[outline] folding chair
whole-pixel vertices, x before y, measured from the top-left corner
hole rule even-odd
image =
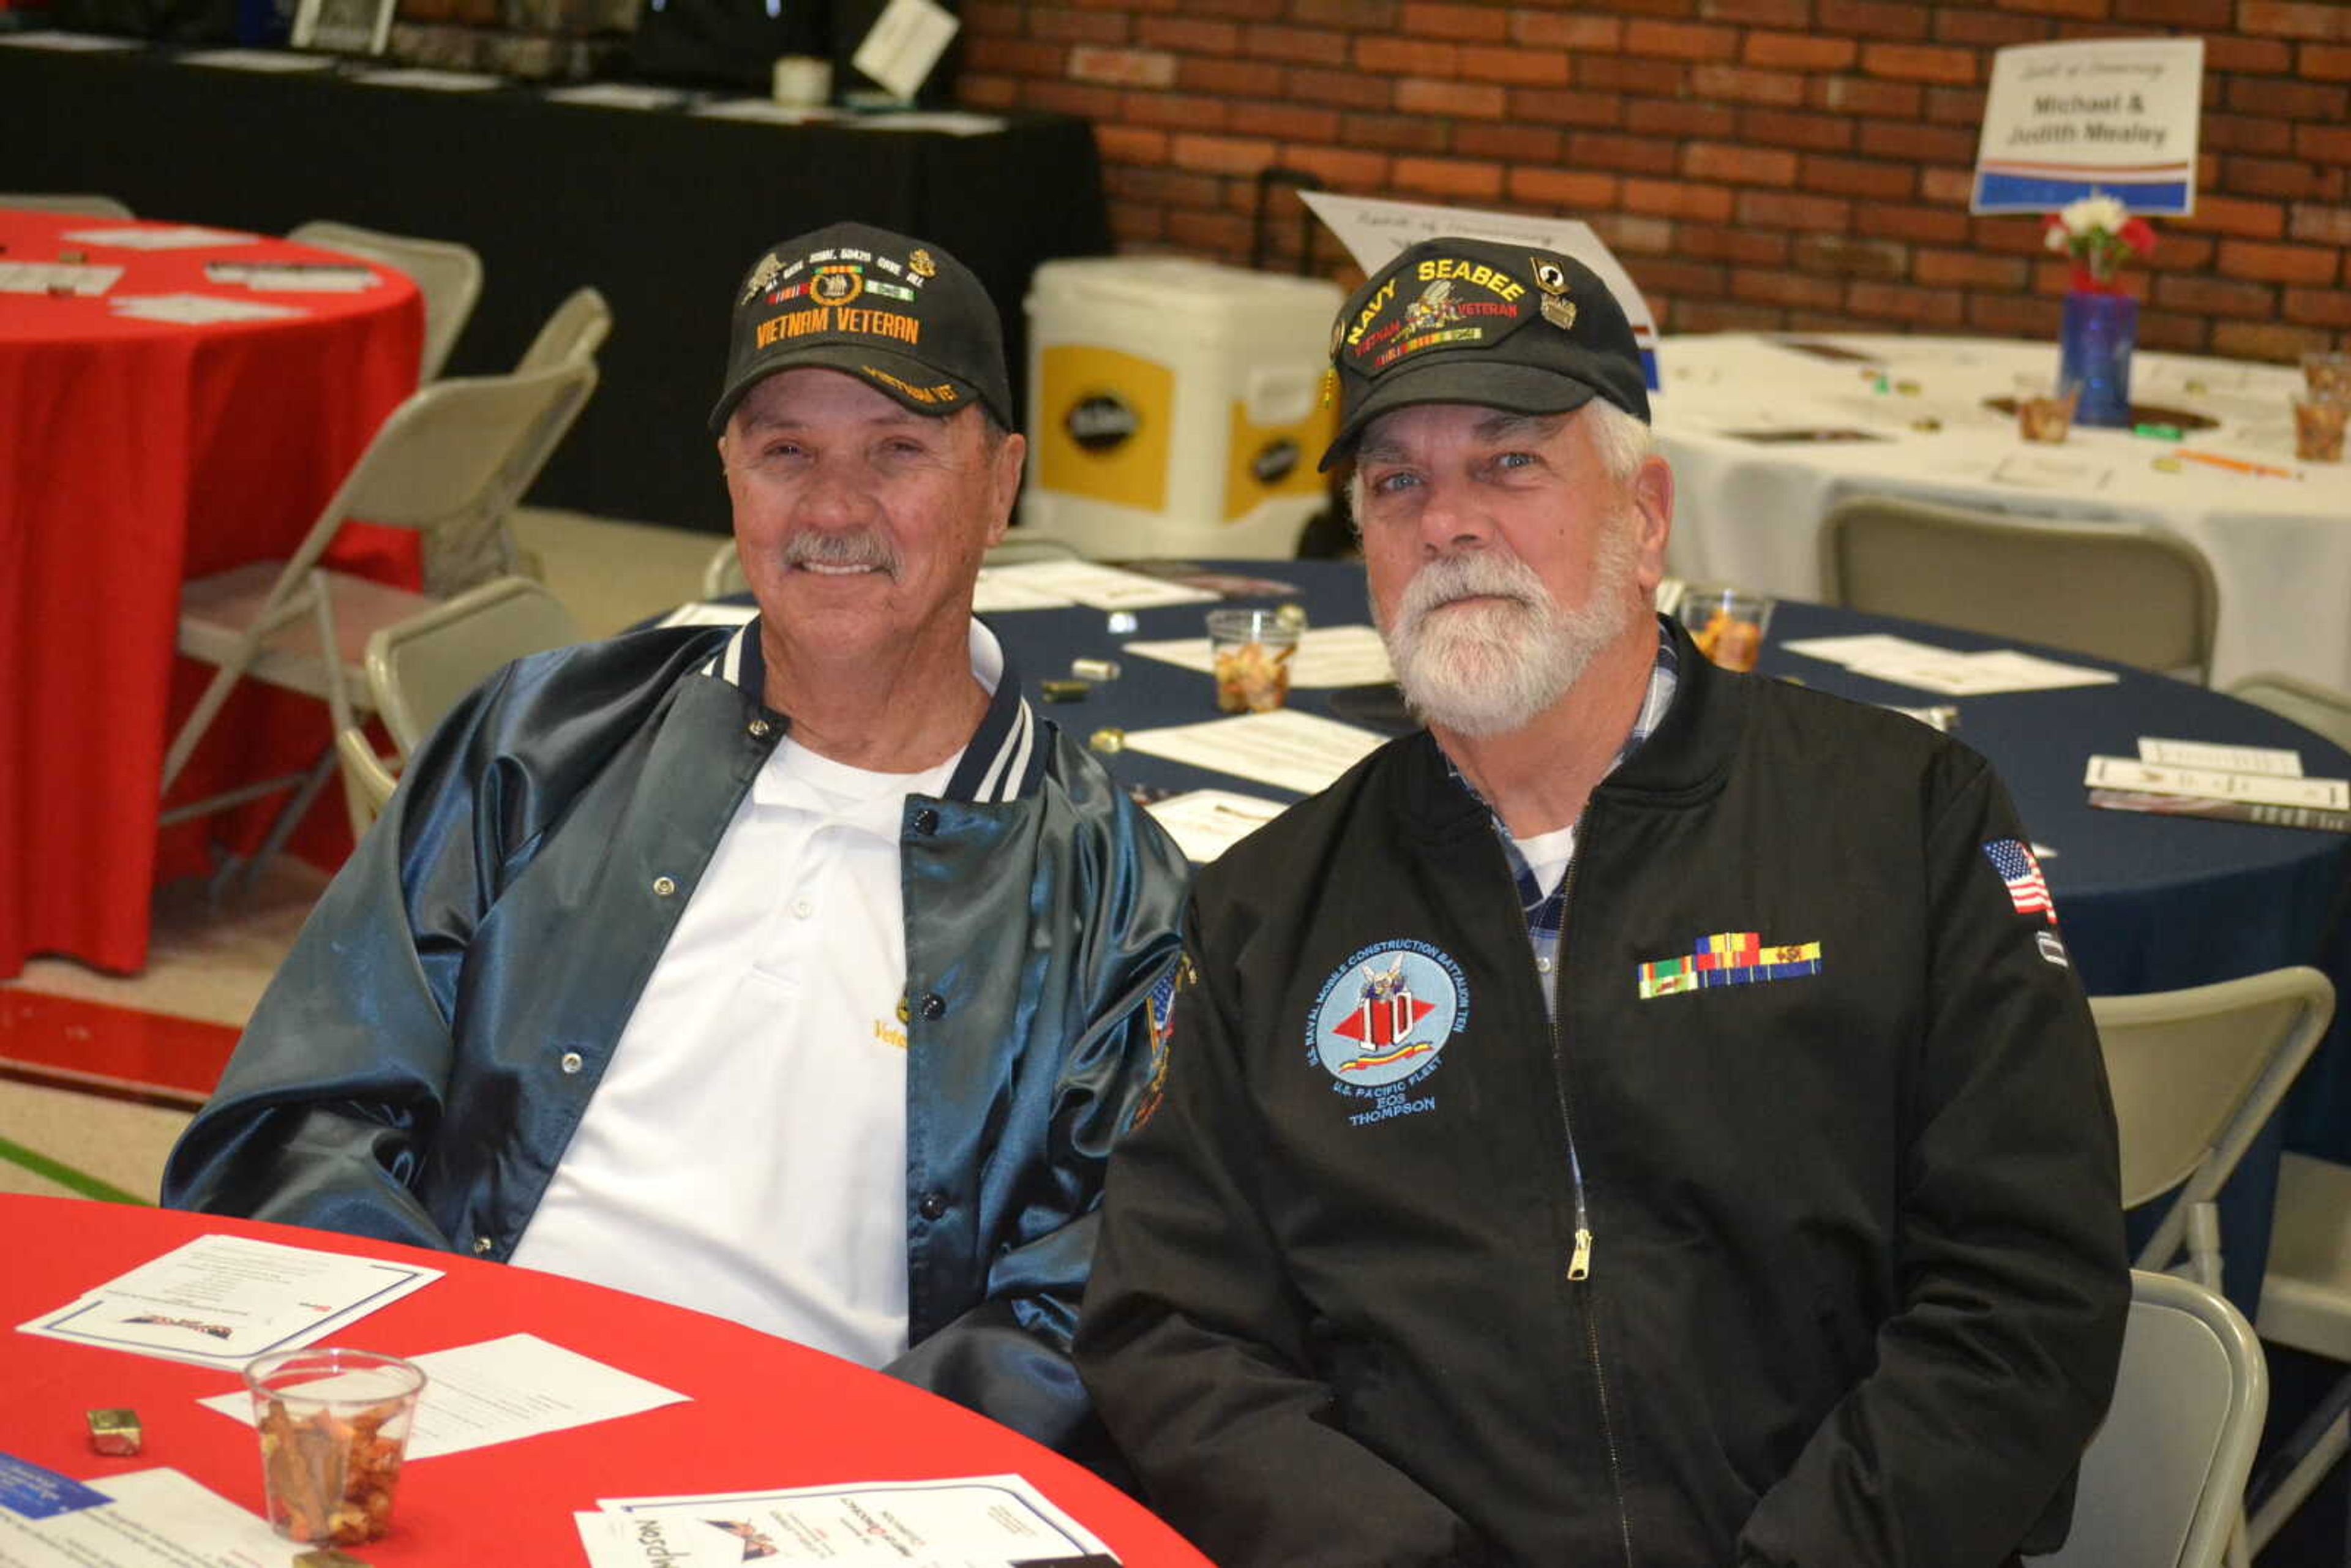
[[[2059,1552],[2029,1560],[2039,1568],[2210,1568],[2219,1563],[2237,1517],[2268,1404],[2268,1372],[2257,1339],[2241,1314],[2215,1291],[2175,1276],[2137,1270],[2114,1401],[2083,1458],[2070,1535]]]
[[[449,711],[486,678],[517,658],[580,641],[579,626],[566,607],[542,586],[524,577],[496,579],[372,632],[364,652],[364,674],[370,703],[396,747],[392,760],[379,757],[357,723],[338,729],[337,741],[355,834],[362,832],[392,794],[397,782],[393,764],[402,763]]]
[[[2169,1208],[2136,1261],[2142,1270],[2168,1270],[2186,1249],[2192,1277],[2212,1290],[2220,1286],[2221,1257],[2215,1197],[2278,1105],[2326,1029],[2335,1007],[2331,982],[2314,967],[2294,967],[2203,987],[2146,995],[2091,998],[2120,1133],[2122,1198],[2129,1208],[2178,1190]]]
[[[2161,673],[2191,671],[2199,684],[2210,670],[2220,595],[2210,567],[2193,544],[2151,528],[2130,523],[2069,523],[1985,514],[1896,496],[1864,495],[1840,501],[1824,518],[1821,538],[1823,591],[1833,603],[2083,653]]]
[[[415,529],[429,537],[475,528],[501,515],[513,500],[514,451],[553,410],[573,417],[596,382],[594,365],[580,361],[528,376],[452,380],[423,389],[393,411],[289,559],[256,562],[183,584],[177,643],[180,653],[216,666],[216,673],[167,749],[161,789],[167,796],[239,680],[247,677],[327,700],[337,732],[352,723],[352,695],[365,679],[360,664],[374,631],[417,614],[437,600],[319,568],[319,558],[347,518]],[[164,811],[163,823],[186,820],[300,784],[255,862],[275,852],[335,766],[331,747],[306,775],[259,783]]]
[[[2351,695],[2297,677],[2275,672],[2264,672],[2240,678],[2227,688],[2228,694],[2276,713],[2351,750]]]
[[[595,287],[583,286],[568,296],[548,318],[515,369],[521,375],[594,354],[610,333],[613,318],[606,298]]]
[[[426,586],[436,593],[455,593],[505,576],[517,574],[544,580],[544,562],[517,543],[511,507],[490,527],[467,540],[464,554],[453,548],[434,551],[426,559]],[[514,371],[524,376],[593,356],[610,332],[612,318],[604,296],[591,287],[581,287],[566,298],[544,322]],[[549,416],[532,438],[517,446],[514,461],[517,467],[514,493],[517,508],[537,477],[568,433],[571,420]]]
[[[110,196],[94,193],[0,193],[0,207],[82,215],[114,220],[131,220],[136,216],[128,205]]]
[[[2273,1233],[2257,1322],[2262,1339],[2339,1362],[2351,1363],[2351,1166],[2290,1153],[2283,1156]],[[2273,1452],[2252,1490],[2253,1515],[2247,1532],[2253,1550],[2259,1552],[2351,1448],[2351,1371],[2347,1371],[2292,1435]]]
[[[705,567],[702,585],[702,599],[714,600],[748,591],[748,584],[734,541],[730,538],[716,550]]]
[[[420,385],[435,381],[477,302],[483,281],[483,267],[476,252],[456,242],[399,235],[322,219],[304,223],[287,233],[289,240],[346,252],[392,267],[412,277],[423,295],[425,310],[425,332],[419,378]]]
[[[1054,538],[1024,537],[1017,530],[986,550],[982,566],[1000,566],[1028,561],[1052,559],[1085,559],[1083,552],[1070,543]]]

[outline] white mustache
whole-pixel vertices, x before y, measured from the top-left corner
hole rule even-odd
[[[897,576],[901,563],[886,539],[874,530],[861,528],[839,532],[809,530],[793,535],[782,546],[782,563],[788,568],[807,565],[872,568],[893,577]]]
[[[1473,551],[1437,558],[1421,570],[1409,584],[1398,607],[1398,619],[1405,627],[1416,626],[1426,615],[1448,603],[1469,598],[1490,597],[1508,599],[1531,608],[1541,608],[1550,598],[1539,577],[1520,560],[1483,551]]]

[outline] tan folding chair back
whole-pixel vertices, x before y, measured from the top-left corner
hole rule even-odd
[[[522,577],[507,577],[484,584],[372,633],[365,651],[366,677],[374,706],[403,760],[456,704],[496,671],[524,655],[580,642],[580,631],[569,611],[540,584]]]
[[[1984,514],[1898,496],[1853,496],[1831,508],[1821,535],[1823,584],[1831,601],[1847,607],[2049,645],[2166,674],[2186,672],[2201,682],[2210,669],[2220,594],[2210,565],[2193,545],[2170,534],[2131,523],[2068,523]]]
[[[441,598],[515,570],[517,552],[506,521],[569,430],[594,388],[597,373],[592,361],[583,359],[511,377],[436,382],[427,392],[447,386],[503,386],[511,390],[504,397],[466,397],[464,411],[425,420],[408,434],[406,460],[375,469],[351,498],[350,515],[375,522],[417,528],[424,537],[422,552],[425,591]]]
[[[178,640],[181,653],[216,666],[216,674],[168,749],[162,785],[167,793],[236,682],[248,676],[327,699],[341,728],[367,639],[378,628],[423,611],[432,599],[318,569],[319,559],[345,521],[353,518],[423,531],[428,549],[439,536],[500,517],[512,499],[511,450],[549,410],[579,405],[595,383],[595,368],[584,361],[527,376],[457,380],[435,383],[413,394],[389,417],[292,555],[191,580],[183,587]],[[202,806],[183,806],[172,817],[201,813]]]
[[[407,275],[422,291],[425,310],[425,330],[419,381],[427,384],[438,377],[476,304],[483,284],[483,266],[476,252],[456,242],[394,235],[329,220],[306,222],[287,233],[290,240],[341,251],[385,265]]]
[[[730,538],[715,551],[705,567],[702,585],[702,597],[707,601],[748,591],[748,583],[735,542]]]
[[[1002,566],[1029,561],[1085,559],[1083,553],[1073,545],[1059,539],[1024,536],[1016,530],[988,549],[983,557],[983,566]]]
[[[2265,672],[2240,678],[2226,689],[2230,695],[2275,712],[2346,748],[2351,750],[2351,695],[2283,673]]]
[[[517,366],[517,373],[528,373],[582,357],[592,356],[609,335],[613,319],[606,298],[596,288],[583,286],[568,296],[549,317]]]
[[[2267,1407],[2268,1376],[2260,1343],[2241,1315],[2216,1292],[2191,1281],[2159,1273],[2136,1271],[2115,1396],[2105,1419],[2083,1457],[2070,1535],[2059,1552],[2026,1560],[2037,1568],[2216,1568],[2237,1521]]]
[[[2289,1152],[2282,1158],[2271,1243],[2256,1322],[2262,1339],[2341,1363],[2351,1363],[2351,1166]],[[2266,1491],[2248,1530],[2252,1549],[2260,1552],[2351,1450],[2351,1413],[2346,1413],[2317,1432],[2308,1423],[2265,1462],[2273,1470],[2293,1458],[2284,1474]],[[2351,1392],[2351,1374],[2346,1374],[2322,1408]]]
[[[2120,1132],[2123,1202],[2130,1207],[2179,1189],[2171,1207],[2137,1261],[2141,1268],[2168,1269],[2187,1243],[2197,1207],[2210,1203],[2283,1097],[2326,1029],[2334,1009],[2333,987],[2319,970],[2299,966],[2208,986],[2148,995],[2091,998]],[[2199,1275],[2216,1277],[2218,1257],[2198,1259]]]
[[[99,193],[0,193],[0,207],[83,215],[115,220],[131,220],[136,216],[130,207],[116,198]]]

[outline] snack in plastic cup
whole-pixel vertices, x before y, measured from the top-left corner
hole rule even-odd
[[[320,1348],[279,1352],[255,1359],[244,1371],[253,1402],[264,1467],[266,1513],[278,1533],[297,1542],[345,1546],[380,1540],[388,1531],[402,1459],[425,1375],[420,1368],[396,1356],[357,1350]]]
[[[2329,351],[2304,353],[2302,360],[2307,392],[2314,400],[2351,402],[2351,352]]]
[[[1723,584],[1696,584],[1687,589],[1677,612],[1701,653],[1721,668],[1751,672],[1757,661],[1775,603],[1771,597]]]
[[[1274,611],[1228,609],[1207,612],[1207,625],[1213,661],[1218,709],[1225,713],[1268,712],[1285,706],[1290,686],[1290,663],[1298,646],[1299,628]]]
[[[2015,398],[2020,437],[2027,443],[2059,444],[2067,440],[2079,395],[2079,385],[2063,385],[2046,375],[2018,375],[2015,380]]]
[[[2296,450],[2296,457],[2304,462],[2335,463],[2343,461],[2346,419],[2351,416],[2351,402],[2298,396],[2294,401]]]

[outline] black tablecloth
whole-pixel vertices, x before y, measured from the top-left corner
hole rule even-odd
[[[1023,297],[1039,261],[1109,250],[1099,162],[1089,125],[1066,116],[1017,116],[993,136],[799,127],[560,104],[524,89],[455,93],[354,85],[332,74],[278,75],[180,65],[175,52],[153,47],[85,55],[0,47],[0,146],[9,150],[0,188],[109,193],[145,215],[277,233],[315,217],[465,242],[484,257],[484,294],[446,374],[507,370],[553,307],[579,284],[599,287],[615,311],[598,391],[531,497],[534,503],[724,532],[725,496],[704,424],[723,374],[729,296],[763,246],[826,223],[851,218],[913,234],[944,246],[974,269],[1003,310],[1018,397],[1025,371]]]
[[[2044,866],[2077,973],[2092,994],[2132,994],[2204,984],[2298,963],[2319,967],[2351,998],[2351,937],[2343,909],[2351,883],[2351,836],[2128,813],[2090,808],[2081,779],[2089,754],[2135,756],[2140,736],[2298,748],[2311,776],[2351,776],[2351,755],[2273,714],[2214,692],[2114,665],[2119,672],[2116,685],[1959,699],[1959,737],[1987,756],[2007,784],[2035,841],[2059,852]],[[1113,636],[1099,610],[1036,611],[989,617],[1040,711],[1081,737],[1102,726],[1137,729],[1216,718],[1209,676],[1119,651],[1121,642],[1203,635],[1201,605],[1138,612],[1139,632]],[[2342,1011],[2273,1130],[2241,1165],[2220,1206],[2228,1293],[2250,1315],[2258,1298],[2281,1145],[2351,1162],[2351,1033]],[[1787,640],[1884,631],[1970,651],[2004,645],[1995,639],[1790,601],[1778,607],[1760,670],[1863,700],[1912,707],[1952,700],[1854,676],[1838,665],[1784,651]],[[1235,602],[1274,604],[1294,598],[1320,626],[1366,621],[1361,567],[1327,561],[1221,563],[1224,570],[1288,581],[1297,591]],[[1122,783],[1169,790],[1210,787],[1287,800],[1290,792],[1130,751],[1104,758]],[[1118,658],[1123,673],[1075,704],[1044,705],[1040,681],[1067,676],[1072,656]],[[1332,693],[1296,689],[1293,706],[1332,717]],[[2099,664],[2070,653],[2049,654],[2070,664]]]

